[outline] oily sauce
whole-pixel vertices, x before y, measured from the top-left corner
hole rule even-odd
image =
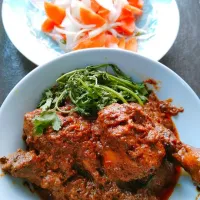
[[[175,126],[172,121],[171,117],[175,110],[171,110],[168,102],[163,102],[158,100],[156,96],[153,93],[149,98],[149,102],[144,106],[146,110],[146,112],[149,112],[156,120],[160,120],[160,124],[161,123],[166,127],[172,131],[177,138],[179,137]],[[158,200],[168,200],[171,195],[179,178],[180,174],[180,167],[176,167],[174,163],[172,168],[176,170],[167,175],[172,177],[168,183],[169,187],[163,187],[158,191],[160,192],[155,192],[154,194]],[[36,190],[40,197],[45,200],[53,200],[53,198],[51,194],[46,190],[42,189],[38,187],[35,187]],[[102,195],[103,196],[106,191],[102,190],[99,191],[99,190],[98,186],[96,189],[99,193],[98,197],[90,198],[96,200],[96,199],[100,200]],[[126,187],[121,190],[118,188],[121,194],[124,190],[127,191],[129,190]],[[164,180],[166,176],[162,178],[159,175],[158,182]],[[83,188],[79,188],[84,190],[85,194],[87,194],[87,187]],[[74,191],[80,187],[77,185],[71,185],[75,188]],[[73,197],[73,190],[68,190],[69,194],[71,192]],[[134,198],[134,192],[130,192],[131,197],[133,194],[133,200]],[[149,189],[147,188],[149,187],[145,186],[140,189]],[[146,197],[145,194],[141,193],[142,197]],[[81,199],[88,199],[86,198],[81,196],[80,200]],[[111,195],[108,199],[113,199]],[[161,109],[166,112],[161,112],[160,109]],[[148,198],[151,198],[151,195],[149,194]],[[122,198],[119,199],[126,199],[126,197]],[[177,113],[175,112],[174,116]],[[177,110],[178,114],[179,110]],[[168,171],[165,172],[168,173]]]
[[[171,185],[167,188],[163,189],[163,191],[161,193],[159,198],[161,199],[159,200],[168,200],[172,194],[177,183],[179,179],[181,172],[181,167],[178,166],[175,168],[176,172],[174,178],[172,181]]]
[[[40,196],[41,200],[53,200],[53,198],[51,194],[48,190],[43,189],[34,185],[34,187],[38,195]]]

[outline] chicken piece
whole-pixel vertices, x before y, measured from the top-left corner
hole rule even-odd
[[[176,137],[172,131],[162,124],[163,120],[159,123],[157,111],[153,118],[151,111],[149,115],[148,109],[142,107],[137,104],[132,103],[130,104],[113,104],[105,108],[99,112],[99,115],[97,120],[102,130],[101,142],[103,146],[103,154],[105,171],[108,177],[113,180],[130,181],[145,178],[154,173],[159,168],[166,153],[165,148],[167,151],[169,156],[170,153],[190,175],[195,183],[200,184],[200,150],[184,144]]]
[[[100,187],[93,182],[85,179],[81,177],[77,177],[76,179],[68,183],[66,187],[66,195],[67,199],[74,200],[80,199],[81,200],[115,200],[113,199],[122,200],[159,200],[153,194],[149,194],[148,191],[141,190],[136,193],[135,194],[130,192],[121,190],[117,185],[115,182],[109,182],[104,186]]]
[[[175,165],[166,160],[166,153],[173,156],[184,169],[190,173],[194,181],[198,184],[200,183],[200,151],[182,143],[173,132],[175,128],[171,120],[170,116],[182,111],[182,109],[168,108],[171,104],[163,102],[159,102],[154,95],[150,95],[149,101],[145,106],[141,106],[135,103],[127,104],[113,104],[105,108],[99,112],[97,120],[93,121],[85,119],[75,113],[66,116],[58,112],[57,114],[61,120],[62,124],[62,128],[56,133],[50,126],[40,137],[34,135],[33,118],[42,112],[38,109],[26,114],[24,120],[24,140],[26,141],[29,152],[19,150],[8,158],[2,157],[0,161],[3,165],[2,169],[13,176],[21,178],[25,178],[38,186],[51,192],[55,200],[77,199],[86,200],[111,200],[115,199],[122,200],[155,200],[160,198],[158,196],[163,187],[173,184],[172,179],[175,173]],[[140,185],[133,191],[128,189],[133,183],[143,183],[147,186]],[[122,188],[123,185],[128,187]]]
[[[180,142],[178,145],[174,146],[173,145],[174,151],[173,156],[176,160],[191,176],[195,184],[200,185],[200,150],[199,148],[195,148],[188,145],[184,144]]]
[[[42,151],[48,154],[55,155],[70,154],[75,155],[77,150],[80,148],[80,143],[84,141],[88,141],[90,139],[91,135],[91,125],[90,121],[86,120],[82,117],[75,113],[65,116],[62,115],[58,112],[57,114],[60,119],[62,123],[62,129],[57,132],[56,132],[50,127],[46,130],[44,134],[39,137],[35,136],[34,132],[33,119],[33,118],[41,113],[41,110],[38,109],[31,112],[25,114],[24,119],[24,132],[23,137],[29,149],[33,149],[38,151]]]
[[[106,181],[106,180],[101,174],[101,164],[100,160],[98,156],[97,148],[97,144],[94,138],[92,140],[86,141],[82,143],[82,147],[78,151],[76,160],[78,165],[89,173],[90,176],[94,179],[96,183],[100,184],[104,184]]]
[[[164,159],[162,164],[160,168],[159,168],[154,176],[152,176],[148,182],[147,186],[148,190],[149,190],[156,194],[160,194],[163,190],[163,188],[174,188],[174,187],[176,184],[180,174],[180,167],[175,166],[172,162],[170,162],[166,159]]]
[[[52,159],[52,157],[46,154],[41,153],[40,155],[35,155],[37,154],[33,151],[26,152],[20,149],[17,152],[12,154],[7,158],[4,157],[0,159],[0,163],[3,163],[2,170],[5,172],[10,174],[15,177],[24,178],[35,184],[39,186],[42,186],[42,188],[47,188],[51,185],[50,183],[48,187],[47,181],[51,175],[53,171],[56,171],[56,176],[57,176],[61,177],[62,181],[65,181],[76,173],[74,171],[72,168],[72,164],[69,160],[71,159],[64,156],[59,159]]]
[[[155,129],[153,121],[149,117],[143,110],[143,108],[139,105],[134,103],[130,104],[119,104],[115,103],[105,108],[99,112],[97,121],[102,130],[101,138],[100,138],[103,148],[104,167],[106,175],[112,180],[120,180],[125,182],[144,178],[152,174],[154,174],[161,164],[165,155],[164,145],[158,140],[151,142],[145,139],[149,132],[150,131]]]
[[[62,122],[62,128],[56,133],[50,126],[44,134],[39,137],[34,135],[34,129],[32,120],[35,116],[40,114],[41,110],[38,109],[31,112],[25,114],[24,121],[24,137],[28,147],[31,149],[37,150],[39,152],[43,152],[48,155],[51,155],[52,159],[51,161],[53,164],[55,160],[59,160],[60,163],[71,155],[70,162],[75,163],[83,170],[88,171],[97,183],[103,183],[104,181],[97,170],[100,168],[100,162],[97,156],[96,144],[98,139],[95,135],[96,135],[98,131],[92,129],[95,129],[95,124],[92,123],[92,121],[87,120],[75,113],[71,113],[71,115],[64,116],[59,113],[57,113]],[[62,169],[62,165],[58,166],[57,167]]]
[[[42,161],[45,159],[45,156],[37,156],[34,151],[26,152],[20,149],[15,153],[11,154],[8,158],[4,157],[0,159],[0,162],[3,164],[2,169],[5,172],[10,174],[15,177],[26,178],[31,182],[37,184],[39,186],[42,180],[41,176],[42,177],[46,171],[45,167],[46,163]]]
[[[192,147],[183,143],[177,138],[175,136],[170,130],[165,128],[164,126],[160,126],[158,123],[156,126],[156,130],[151,131],[149,132],[147,137],[146,137],[148,141],[154,143],[152,142],[158,141],[162,142],[165,147],[167,151],[167,154],[172,156],[175,160],[177,162],[190,174],[194,182],[198,185],[200,185],[200,149]]]
[[[52,165],[51,158],[49,158],[46,154],[36,155],[34,151],[25,152],[25,151],[19,149],[18,151],[7,158],[4,157],[0,159],[0,163],[4,164],[3,165],[2,168],[4,172],[8,173],[15,177],[22,178],[23,178],[40,187],[49,191],[55,196],[55,200],[66,200],[65,195],[65,189],[66,189],[63,185],[70,176],[75,175],[75,174],[67,164],[63,165],[62,159],[58,161],[60,161],[60,163],[56,163],[59,165],[59,169],[57,169],[54,173],[55,169],[52,169]],[[63,175],[63,170],[60,168],[65,168],[64,174]]]
[[[6,172],[10,174],[15,177],[24,178],[30,182],[35,184],[43,189],[50,191],[51,195],[52,195],[54,200],[68,200],[66,199],[74,200],[78,199],[83,200],[111,200],[115,199],[122,200],[126,199],[129,200],[158,200],[152,193],[152,197],[147,191],[142,191],[142,190],[135,194],[133,194],[130,192],[124,192],[113,182],[107,182],[107,185],[101,186],[92,181],[85,178],[79,175],[74,175],[70,180],[66,180],[63,175],[59,170],[55,171],[51,170],[49,166],[48,159],[45,155],[36,155],[34,151],[26,152],[22,151],[24,150],[19,150],[8,158],[1,158],[0,161],[3,165],[2,169]]]

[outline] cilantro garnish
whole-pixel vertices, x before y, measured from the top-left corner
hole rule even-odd
[[[44,130],[50,126],[52,126],[52,128],[56,131],[58,131],[61,127],[61,121],[57,115],[55,111],[49,110],[47,111],[42,111],[40,115],[35,117],[33,120],[34,127],[35,133],[35,135],[40,136],[43,134]]]

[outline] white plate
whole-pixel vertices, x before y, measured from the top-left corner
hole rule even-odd
[[[9,37],[13,43],[21,53],[34,63],[39,65],[47,62],[55,58],[64,53],[54,41],[40,31],[41,24],[44,19],[43,5],[41,2],[45,0],[3,0],[2,13],[3,23],[6,31]],[[139,20],[137,26],[142,27],[146,24],[146,29],[149,35],[153,35],[151,38],[139,41],[139,46],[138,53],[154,60],[159,60],[166,54],[173,44],[177,36],[180,22],[179,17],[179,13],[177,5],[175,0],[144,0],[145,4],[143,17]],[[34,6],[31,2],[40,2]]]
[[[22,138],[23,117],[26,112],[34,110],[38,103],[42,93],[45,89],[55,84],[55,80],[63,73],[68,72],[77,68],[82,68],[88,65],[95,64],[110,63],[117,64],[124,72],[132,77],[136,81],[141,81],[150,77],[161,82],[161,89],[157,93],[158,97],[163,100],[169,98],[173,98],[174,105],[184,107],[185,111],[173,119],[179,132],[181,140],[186,143],[196,147],[200,147],[200,125],[199,121],[200,117],[200,100],[187,83],[171,70],[165,66],[159,63],[133,53],[126,51],[103,49],[95,49],[93,50],[84,50],[70,53],[40,67],[36,68],[18,83],[5,100],[0,109],[0,157],[7,155],[15,151],[19,148],[23,148],[24,144]],[[8,176],[4,176],[0,178],[0,199],[5,200],[35,200],[39,198],[33,194],[21,184],[22,181]],[[197,192],[189,176],[184,173],[179,180],[179,187],[176,187],[174,192],[170,199],[171,200],[194,200],[197,195]]]

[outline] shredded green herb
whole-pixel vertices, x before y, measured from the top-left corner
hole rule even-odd
[[[79,69],[66,73],[59,77],[56,81],[56,85],[49,89],[45,91],[38,107],[42,109],[43,111],[39,117],[34,119],[34,123],[36,132],[40,134],[46,128],[50,125],[54,125],[55,120],[58,123],[55,119],[56,111],[63,113],[67,113],[70,111],[65,111],[60,109],[59,107],[63,106],[66,99],[68,97],[75,106],[74,111],[84,116],[96,116],[99,110],[103,109],[104,107],[113,103],[123,103],[134,102],[138,103],[142,105],[146,102],[149,92],[144,84],[145,83],[134,83],[131,78],[125,75],[116,65],[110,64],[101,64],[103,65],[89,66],[83,69]],[[51,112],[51,120],[48,120],[49,116],[50,115],[42,114],[46,112]],[[112,70],[113,74],[106,71]],[[105,71],[101,71],[100,69],[105,69]],[[60,126],[56,126],[56,130]]]

